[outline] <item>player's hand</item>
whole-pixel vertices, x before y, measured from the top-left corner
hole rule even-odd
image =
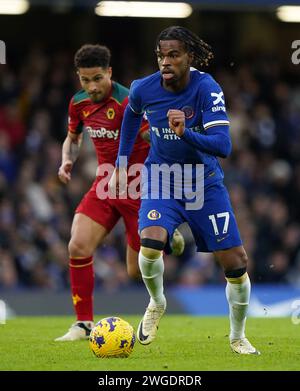
[[[115,196],[117,195],[121,196],[127,194],[127,168],[119,168],[115,167],[114,171],[108,184],[108,189],[111,196]]]
[[[183,135],[185,128],[185,116],[184,112],[180,110],[170,109],[167,114],[167,115],[169,122],[169,127],[174,131],[176,135],[180,137]]]
[[[63,164],[59,167],[58,176],[59,178],[62,183],[67,184],[71,179],[71,171],[73,166],[73,162],[70,160],[66,160],[66,161],[62,163]]]

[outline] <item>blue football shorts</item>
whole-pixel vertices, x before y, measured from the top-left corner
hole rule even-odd
[[[202,208],[197,210],[187,210],[185,201],[177,199],[142,199],[139,214],[139,231],[141,232],[144,228],[152,226],[161,226],[167,230],[169,239],[165,249],[166,253],[170,253],[170,243],[174,230],[182,223],[187,222],[189,225],[193,234],[198,252],[211,252],[223,250],[242,245],[242,243],[236,221],[232,208],[227,189],[222,182],[217,182],[204,188],[204,200]]]

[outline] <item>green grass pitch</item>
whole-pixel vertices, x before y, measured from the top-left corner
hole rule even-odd
[[[4,325],[0,325],[0,370],[55,371],[65,370],[106,371],[203,371],[215,370],[220,371],[227,370],[238,371],[252,370],[256,371],[263,370],[300,370],[300,325],[294,325],[290,318],[260,319],[248,318],[247,323],[247,335],[249,339],[261,352],[261,356],[240,356],[231,352],[228,341],[228,329],[229,323],[227,317],[201,317],[182,315],[165,315],[161,321],[157,338],[151,345],[143,346],[136,342],[133,352],[128,358],[118,359],[97,359],[90,350],[87,341],[65,342],[54,342],[55,338],[63,334],[74,320],[72,317],[20,317],[10,320]],[[136,329],[141,316],[117,315],[130,322]],[[103,316],[94,318],[100,320]]]

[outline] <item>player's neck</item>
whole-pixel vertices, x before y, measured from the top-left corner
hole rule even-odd
[[[111,80],[110,87],[107,89],[106,93],[103,98],[102,101],[108,100],[107,99],[112,95],[113,85],[113,84]]]
[[[175,81],[172,83],[167,84],[165,80],[163,80],[162,84],[163,88],[170,92],[177,93],[185,89],[189,83],[190,81],[190,72],[189,72],[180,79]]]

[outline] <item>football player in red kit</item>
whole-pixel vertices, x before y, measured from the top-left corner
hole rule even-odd
[[[98,45],[84,45],[75,54],[74,62],[82,89],[74,95],[70,102],[69,109],[69,124],[68,133],[62,147],[62,161],[58,174],[60,180],[66,184],[71,180],[71,173],[74,163],[78,156],[83,130],[87,131],[94,144],[98,160],[98,167],[108,164],[114,166],[118,151],[121,125],[124,111],[128,102],[128,89],[116,82],[111,80],[112,72],[110,65],[110,51],[107,47]],[[139,276],[138,259],[138,254],[140,246],[140,238],[138,232],[138,212],[140,205],[140,199],[99,198],[97,186],[104,176],[97,175],[94,182],[77,207],[73,221],[69,245],[70,267],[70,278],[73,302],[77,320],[65,335],[56,339],[56,341],[70,341],[89,338],[90,331],[93,326],[93,293],[94,287],[93,254],[95,250],[102,242],[122,216],[126,227],[127,249],[127,269],[129,276],[133,278]],[[140,129],[128,167],[136,163],[143,164],[149,150],[148,137],[148,123],[144,121]],[[178,255],[183,249],[183,239],[178,230],[174,236],[174,245]]]

